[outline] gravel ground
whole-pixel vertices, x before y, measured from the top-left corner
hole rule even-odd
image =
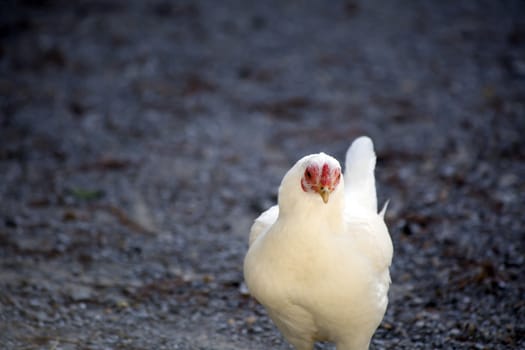
[[[248,296],[243,284],[242,267],[250,222],[276,199],[276,189],[285,171],[301,156],[322,150],[342,159],[350,141],[364,133],[374,138],[378,155],[377,177],[380,202],[391,199],[387,220],[395,246],[389,309],[371,344],[373,349],[525,349],[525,3],[521,1],[203,1],[2,1],[0,5],[0,345],[1,349],[289,349],[261,306]],[[333,349],[323,343],[317,349]]]

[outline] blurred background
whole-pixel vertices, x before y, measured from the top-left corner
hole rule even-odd
[[[353,138],[365,134],[373,138],[378,156],[376,172],[379,202],[391,199],[387,220],[395,247],[389,309],[373,340],[371,349],[516,349],[525,347],[525,46],[525,3],[521,1],[209,1],[101,1],[5,0],[0,3],[0,346],[6,349],[289,349],[263,310],[248,294],[243,284],[242,261],[247,248],[248,230],[254,218],[276,200],[277,187],[286,170],[302,155],[324,151],[341,160]]]

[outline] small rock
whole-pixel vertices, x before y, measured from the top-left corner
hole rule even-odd
[[[252,326],[257,320],[257,317],[255,315],[252,315],[248,316],[245,320],[245,321],[248,326]]]
[[[79,285],[74,285],[70,287],[69,292],[69,296],[75,301],[85,301],[90,300],[93,296],[93,290],[91,287]]]
[[[242,296],[249,296],[250,294],[248,289],[245,283],[243,283],[245,282],[241,283],[239,287],[239,291]]]

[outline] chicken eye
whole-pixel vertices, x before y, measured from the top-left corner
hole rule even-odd
[[[306,170],[305,173],[306,178],[310,180],[312,177],[311,172],[308,170]]]

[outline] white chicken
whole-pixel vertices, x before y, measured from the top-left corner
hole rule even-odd
[[[346,171],[342,180],[339,161],[323,153],[309,155],[302,158],[285,174],[279,189],[277,204],[261,214],[255,221],[250,231],[249,248],[244,263],[244,276],[251,295],[265,306],[269,315],[287,340],[298,350],[311,350],[316,341],[330,341],[335,343],[338,350],[367,350],[373,334],[383,318],[387,306],[390,281],[389,267],[391,263],[393,252],[392,242],[383,219],[387,204],[378,215],[374,173],[376,158],[371,139],[363,136],[354,141],[346,154]]]

